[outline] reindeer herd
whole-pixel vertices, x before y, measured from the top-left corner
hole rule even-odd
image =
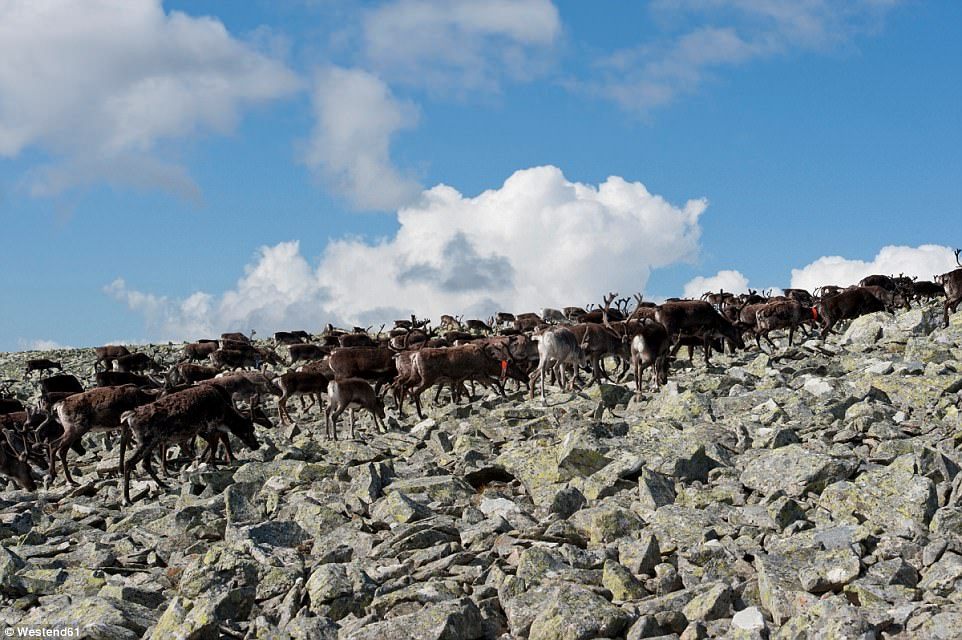
[[[813,292],[787,288],[780,294],[708,292],[698,300],[671,299],[656,305],[636,293],[633,300],[608,293],[601,304],[518,314],[502,312],[484,321],[444,315],[435,329],[427,319],[398,320],[388,332],[355,327],[350,332],[328,325],[318,337],[304,331],[276,332],[272,340],[255,343],[252,336],[236,333],[184,344],[179,360],[164,365],[158,353],[132,352],[122,345],[95,348],[94,387],[87,389],[75,375],[63,371],[62,364],[45,358],[26,361],[24,381],[37,374],[37,402],[29,407],[6,391],[0,392],[0,471],[26,490],[36,490],[34,465],[48,470],[47,483],[56,481],[58,459],[68,483],[76,485],[68,463],[68,453],[85,454],[84,436],[98,431],[119,437],[119,471],[125,503],[130,501],[130,472],[139,464],[161,489],[166,486],[152,466],[155,455],[166,475],[171,445],[178,445],[180,458],[196,459],[195,443],[198,437],[207,445],[198,457],[217,465],[222,447],[228,464],[234,460],[230,434],[252,450],[259,447],[255,427],[276,428],[264,407],[264,397],[277,397],[277,420],[282,424],[295,423],[287,403],[296,396],[304,413],[316,407],[324,413],[326,437],[336,440],[338,420],[347,410],[354,439],[356,409],[369,411],[377,429],[386,430],[384,398],[390,393],[399,419],[403,419],[404,401],[410,399],[423,419],[422,394],[435,387],[435,404],[446,386],[455,404],[480,385],[503,395],[510,384],[526,389],[533,400],[538,384],[544,402],[549,379],[569,391],[577,385],[624,380],[630,370],[639,395],[649,368],[651,390],[667,383],[673,360],[683,346],[693,364],[694,349],[701,348],[708,367],[713,352],[744,350],[750,336],[761,351],[763,338],[773,350],[772,331],[786,331],[789,346],[798,332],[826,337],[842,322],[868,313],[908,308],[913,303],[944,297],[943,320],[946,326],[962,300],[962,264],[956,251],[957,268],[928,281],[874,274],[847,288],[826,284]]]

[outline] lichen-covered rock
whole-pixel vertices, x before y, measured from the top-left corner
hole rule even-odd
[[[772,637],[776,640],[832,640],[840,638],[866,639],[874,636],[873,626],[867,618],[860,613],[859,609],[851,604],[843,596],[832,596],[820,600],[785,623]]]
[[[646,596],[647,592],[641,582],[624,566],[612,560],[606,560],[603,567],[602,585],[610,591],[614,600],[619,601],[637,600]]]
[[[41,627],[61,629],[78,629],[80,638],[103,640],[110,638],[139,638],[153,621],[155,616],[151,611],[136,604],[96,597],[80,597],[60,596],[30,610],[18,623],[20,629],[37,629]]]
[[[809,564],[799,568],[799,580],[803,589],[812,593],[822,593],[828,591],[836,591],[859,576],[861,569],[860,557],[849,548],[839,548],[816,553]]]
[[[864,346],[874,344],[882,337],[883,331],[883,327],[888,319],[882,311],[861,316],[853,320],[844,333],[842,339],[842,344]]]
[[[394,491],[400,491],[410,496],[417,494],[423,494],[431,500],[445,504],[452,504],[473,495],[474,491],[472,487],[459,478],[452,476],[427,476],[415,478],[399,479],[392,482],[388,487]]]
[[[310,608],[315,614],[338,620],[351,613],[362,617],[365,608],[372,598],[375,585],[369,576],[357,566],[352,564],[331,563],[321,565],[312,573],[305,586],[310,599]]]
[[[671,504],[675,501],[676,494],[673,480],[667,476],[644,467],[638,480],[640,505],[647,512],[651,513],[663,506]]]
[[[849,476],[854,469],[853,462],[808,449],[803,444],[786,446],[770,451],[763,452],[746,465],[739,480],[746,486],[765,495],[779,490],[790,496],[800,496],[807,492],[820,492],[825,486]]]
[[[371,513],[372,517],[382,522],[393,523],[407,523],[422,519],[431,515],[431,510],[412,499],[400,490],[389,490],[385,496],[371,507]]]
[[[350,640],[476,640],[483,637],[485,632],[480,612],[476,604],[471,600],[466,598],[426,606],[419,611],[367,625],[357,630],[338,636]]]
[[[839,482],[826,489],[820,498],[819,504],[836,517],[856,516],[866,521],[866,525],[880,531],[886,531],[895,535],[910,536],[926,532],[938,506],[935,485],[930,479],[917,474],[916,458],[912,453],[897,459],[886,467],[877,468],[858,475],[853,482]]]
[[[652,574],[655,566],[661,562],[661,554],[657,538],[653,534],[644,532],[636,536],[622,538],[618,542],[619,562],[634,574]]]
[[[688,621],[706,621],[727,618],[730,614],[733,596],[731,588],[727,583],[718,583],[708,586],[707,590],[693,597],[683,608],[682,612]]]
[[[630,618],[622,609],[614,606],[603,598],[585,588],[574,585],[564,585],[545,603],[545,607],[535,617],[530,626],[529,640],[587,640],[600,637],[614,637],[629,624]]]
[[[640,517],[634,513],[615,504],[597,506],[580,510],[570,517],[570,521],[591,543],[598,544],[617,541],[617,539],[630,535],[634,532],[641,530],[644,524]]]

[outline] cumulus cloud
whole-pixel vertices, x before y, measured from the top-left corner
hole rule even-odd
[[[737,294],[749,292],[749,281],[743,274],[735,270],[721,270],[713,276],[706,277],[702,276],[695,277],[684,285],[684,297],[696,299],[707,292],[716,292],[723,291]]]
[[[415,126],[418,119],[418,109],[413,103],[396,99],[386,84],[375,75],[364,70],[329,67],[317,73],[313,98],[315,125],[304,160],[332,189],[348,198],[355,206],[365,209],[392,209],[410,202],[421,191],[418,183],[395,168],[390,157],[390,140],[398,131]]]
[[[615,101],[626,109],[644,112],[669,104],[682,95],[693,93],[724,69],[797,51],[824,51],[842,45],[858,35],[877,31],[888,11],[898,4],[899,0],[857,0],[841,3],[824,0],[656,0],[651,6],[655,22],[663,26],[663,33],[654,40],[620,50],[598,61],[597,68],[600,78],[585,84],[593,91]]]
[[[218,296],[199,291],[179,300],[131,289],[123,278],[118,278],[103,289],[106,293],[145,317],[147,334],[154,340],[175,340],[216,335],[224,331],[248,331],[253,328],[263,331],[284,326],[311,326],[316,322],[318,309],[327,301],[326,291],[317,274],[300,253],[298,241],[280,243],[272,247],[261,247],[234,288]]]
[[[166,337],[196,337],[230,329],[267,331],[285,328],[318,328],[328,321],[370,325],[414,314],[436,318],[443,313],[460,313],[483,318],[498,310],[526,311],[548,306],[597,302],[606,290],[643,291],[652,269],[694,260],[699,249],[699,218],[708,204],[699,198],[676,207],[641,184],[613,176],[597,186],[568,181],[557,167],[547,166],[517,171],[500,186],[471,198],[444,184],[425,191],[415,203],[398,211],[399,229],[395,236],[372,244],[354,239],[333,240],[313,268],[301,255],[296,241],[262,248],[234,288],[218,297],[199,292],[179,301],[130,290],[122,280],[110,285],[107,291],[147,318],[149,333]]]
[[[800,269],[792,269],[791,286],[811,290],[823,285],[832,285],[847,286],[856,283],[866,276],[874,274],[893,275],[901,274],[929,281],[934,275],[944,273],[956,266],[953,250],[946,246],[927,244],[916,247],[900,246],[884,246],[872,260],[866,261],[845,258],[840,256],[828,256],[820,258]]]
[[[160,0],[93,0],[86,2],[9,0],[0,4],[0,147],[0,156],[14,157],[33,147],[56,159],[30,177],[32,193],[46,195],[87,182],[115,179],[126,185],[170,188],[189,197],[197,190],[182,169],[153,157],[160,142],[206,131],[222,133],[233,129],[242,108],[286,95],[297,89],[298,79],[282,62],[233,37],[219,20],[165,11]],[[132,163],[146,171],[124,170]]]
[[[548,0],[394,0],[367,11],[362,18],[362,34],[364,57],[368,66],[390,80],[447,94],[478,90],[491,91],[498,88],[503,78],[524,79],[541,66],[538,55],[553,44],[562,32],[558,9]]]

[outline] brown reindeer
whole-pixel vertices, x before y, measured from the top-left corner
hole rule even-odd
[[[254,430],[252,417],[239,414],[227,394],[215,385],[202,385],[174,393],[122,414],[120,418],[125,425],[121,440],[121,464],[123,471],[123,494],[125,503],[130,504],[129,483],[131,471],[137,463],[142,461],[144,468],[161,489],[168,487],[158,477],[151,464],[151,453],[158,447],[169,443],[193,440],[204,428],[237,435],[250,449],[257,449],[259,445]],[[126,445],[132,436],[137,443],[137,447],[129,460],[124,461]]]
[[[652,386],[656,391],[659,386],[667,384],[669,369],[669,356],[671,345],[668,333],[664,326],[654,321],[641,323],[631,341],[631,360],[635,381],[637,393],[641,394],[643,372],[649,367],[653,369]]]
[[[323,374],[315,371],[291,371],[280,376],[277,380],[277,385],[281,391],[281,396],[278,402],[279,414],[283,422],[293,422],[287,408],[287,402],[290,397],[300,396],[303,402],[303,396],[308,396],[312,401],[312,408],[315,404],[323,409],[321,394],[327,391],[329,378]]]
[[[59,455],[67,480],[72,486],[77,484],[72,477],[67,462],[67,451],[80,441],[83,436],[92,431],[113,431],[119,429],[121,416],[125,412],[153,401],[155,396],[133,385],[126,385],[117,387],[101,387],[71,396],[56,404],[48,420],[56,420],[62,426],[63,434],[49,445],[49,472],[51,479],[56,479],[56,459]]]
[[[130,351],[124,345],[108,345],[95,348],[96,359],[94,365],[95,373],[98,369],[99,365],[103,365],[108,370],[112,368],[115,360],[122,356],[130,355]]]
[[[38,359],[31,359],[27,360],[24,375],[24,379],[28,378],[33,371],[40,371],[40,377],[42,377],[48,372],[54,369],[58,369],[62,372],[63,368],[61,363],[45,358]]]
[[[877,296],[867,289],[859,287],[844,290],[833,296],[821,300],[815,307],[815,315],[822,324],[821,339],[825,339],[837,323],[846,319],[853,319],[869,313],[886,310],[886,306]]]

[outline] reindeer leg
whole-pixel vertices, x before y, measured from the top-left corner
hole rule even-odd
[[[356,410],[353,408],[349,408],[349,415],[351,431],[351,440],[355,439],[355,416]]]
[[[236,458],[232,451],[230,443],[230,438],[228,434],[221,432],[220,435],[220,442],[223,443],[225,449],[226,459],[228,463],[232,463],[236,462]]]
[[[59,450],[59,445],[63,439],[63,436],[62,436],[48,443],[48,472],[52,483],[56,478],[56,456]]]
[[[65,476],[69,484],[74,486],[78,486],[78,483],[73,479],[68,465],[67,454],[70,446],[65,446],[66,442],[61,442],[58,448],[58,453],[64,469]]]
[[[122,463],[123,469],[123,495],[125,504],[130,504],[129,485],[129,481],[131,472],[138,462],[145,458],[145,454],[149,453],[147,442],[140,442],[129,461]]]
[[[769,335],[769,331],[766,330],[763,334],[763,336],[767,342],[768,342],[771,347],[771,348],[774,352],[776,349],[775,345],[772,340],[771,340]]]
[[[142,465],[148,473],[151,478],[156,482],[159,488],[166,490],[169,487],[159,477],[153,467],[151,454],[154,447],[150,447],[145,453],[142,460]]]
[[[165,442],[160,445],[159,450],[159,455],[161,463],[161,471],[165,477],[170,477],[170,475],[167,464],[168,452],[168,444]]]

